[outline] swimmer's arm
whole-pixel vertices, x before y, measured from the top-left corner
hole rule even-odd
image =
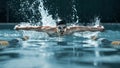
[[[88,31],[94,32],[95,31],[99,31],[103,32],[105,30],[103,26],[95,26],[97,27],[91,26],[89,26],[87,27]]]
[[[104,31],[104,28],[97,27],[89,26],[74,26],[76,27],[72,27],[68,28],[68,31],[73,32],[78,32],[91,31],[91,32],[98,31]]]
[[[31,30],[38,31],[42,31],[42,26],[15,26],[15,28],[13,29],[18,30]]]
[[[47,33],[51,32],[55,32],[56,31],[56,27],[46,26],[26,26],[20,27],[22,26],[17,26],[13,29],[18,30],[31,30],[41,32],[49,32]]]
[[[86,28],[83,26],[74,26],[76,27],[71,27],[67,28],[67,32],[70,33],[79,32],[83,32],[88,30],[88,28]]]
[[[48,33],[48,34],[51,33],[56,33],[57,31],[57,27],[49,27],[45,26],[47,27],[42,27],[42,31]]]

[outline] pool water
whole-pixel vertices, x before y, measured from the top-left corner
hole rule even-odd
[[[21,44],[21,47],[11,48],[5,48],[0,50],[0,68],[119,68],[120,66],[120,50],[118,46],[118,48],[108,47],[109,48],[103,47],[99,47],[99,45],[98,41],[94,41],[89,38],[92,36],[97,35],[102,38],[105,38],[111,41],[118,40],[120,40],[120,31],[118,26],[117,29],[111,28],[116,25],[109,25],[111,26],[109,30],[107,26],[107,30],[103,32],[82,32],[74,33],[73,35],[58,37],[49,37],[46,33],[42,33],[33,31],[17,31],[10,29],[1,29],[0,32],[0,40],[6,40],[8,41],[16,38],[20,38],[27,35],[28,36],[31,38],[27,41],[23,41]],[[107,46],[109,46],[108,44]]]

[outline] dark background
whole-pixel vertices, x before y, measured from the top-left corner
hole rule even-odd
[[[120,0],[75,0],[75,3],[74,4],[76,4],[77,14],[79,16],[80,22],[88,22],[96,16],[99,16],[100,17],[102,22],[120,22]],[[22,7],[20,7],[20,2],[21,4],[20,0],[5,0],[0,0],[0,22],[17,22],[28,21],[27,19],[29,18],[25,18],[24,15],[21,14],[22,12],[18,10]],[[73,3],[72,0],[46,0],[44,4],[49,11],[49,13],[53,15],[53,17],[54,19],[57,12],[58,14],[58,16],[62,17],[68,20],[70,20],[72,17],[72,8],[71,8],[73,4]],[[28,0],[31,4],[34,0]],[[36,17],[37,21],[38,19],[37,18],[39,18],[39,16],[37,13],[38,17]],[[25,0],[21,0],[22,1],[27,1]]]

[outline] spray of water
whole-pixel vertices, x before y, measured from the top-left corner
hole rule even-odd
[[[39,11],[41,15],[41,19],[42,17],[41,21],[43,22],[43,26],[56,26],[55,20],[53,20],[52,15],[49,14],[47,9],[45,8],[43,4],[45,2],[43,0],[39,0],[40,4],[39,5]]]
[[[78,17],[78,12],[76,8],[76,6],[77,2],[74,0],[72,0],[72,19],[71,17],[72,21],[72,24],[71,22],[70,26],[75,26],[79,24],[79,25],[83,25],[80,23],[79,15]]]
[[[94,24],[95,22],[95,26],[99,26],[100,24],[100,18],[99,17],[95,17],[94,21],[95,20]]]
[[[37,25],[50,26],[56,26],[55,20],[52,18],[52,14],[51,16],[48,11],[45,7],[44,5],[44,1],[42,0],[36,0],[31,3],[30,2],[29,0],[23,1],[25,0],[21,0],[21,2],[20,7],[21,7],[19,11],[21,12],[21,13],[25,18],[25,20],[26,18],[28,22],[32,24],[30,25]]]
[[[45,7],[44,5],[44,1],[42,0],[36,0],[31,3],[30,2],[29,0],[23,1],[25,0],[21,0],[21,4],[20,5],[21,7],[19,11],[21,11],[21,15],[22,13],[25,17],[26,19],[27,17],[28,23],[26,22],[22,22],[19,24],[21,27],[28,26],[40,26],[38,25],[47,26],[56,26],[55,20],[52,18],[52,14],[51,16],[48,11]],[[39,38],[43,37],[47,37],[47,35],[43,33],[39,33],[34,31],[22,31],[22,34],[25,35],[29,35],[29,37],[37,39],[39,36]]]
[[[73,12],[72,19],[74,23],[74,24],[78,24],[79,22],[79,18],[77,13],[76,4],[75,0],[72,0],[73,5],[72,6]]]

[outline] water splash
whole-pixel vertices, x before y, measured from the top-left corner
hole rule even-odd
[[[41,21],[43,22],[43,26],[56,26],[55,20],[53,20],[52,15],[49,14],[47,9],[45,8],[43,4],[45,2],[43,0],[39,0],[40,4],[39,5],[39,11],[41,15],[41,19],[42,17]]]
[[[30,31],[22,31],[23,36],[29,36],[31,40],[32,39],[38,40],[44,38],[44,40],[47,40],[48,36],[47,33],[42,32]]]
[[[93,36],[99,36],[97,35],[101,32],[91,32],[87,31],[85,32],[77,32],[73,34],[75,36],[87,38],[91,38]]]
[[[22,12],[20,13],[23,14],[27,20],[27,22],[22,22],[19,24],[21,27],[28,26],[40,26],[38,25],[42,26],[40,25],[45,26],[56,26],[55,20],[52,18],[52,14],[51,16],[48,11],[45,7],[44,5],[44,1],[42,0],[38,0],[32,1],[32,2],[28,0],[24,1],[25,0],[20,0],[21,2],[20,6],[21,6],[20,10],[18,10]],[[22,33],[25,37],[26,35],[33,39],[34,37],[34,39],[45,38],[49,36],[44,33],[40,33],[33,31],[22,31]]]
[[[94,24],[95,22],[95,26],[99,26],[101,22],[100,23],[100,18],[99,17],[95,17],[94,22],[95,20]]]
[[[71,17],[72,22],[69,24],[67,25],[71,26],[75,26],[79,24],[79,18],[76,7],[76,1],[74,0],[72,0],[72,19]]]
[[[73,12],[72,10],[73,14],[72,19],[74,23],[74,24],[78,24],[79,22],[79,18],[77,13],[76,4],[75,0],[72,0],[73,5],[72,6]]]
[[[49,26],[56,26],[55,20],[52,18],[52,14],[51,16],[48,11],[45,7],[44,5],[44,1],[42,0],[37,0],[30,2],[29,0],[23,1],[25,0],[20,0],[21,2],[20,7],[22,7],[18,10],[20,11],[23,16],[24,14],[24,16],[27,21],[28,22],[32,24],[32,25],[36,25],[40,26],[38,25]]]

